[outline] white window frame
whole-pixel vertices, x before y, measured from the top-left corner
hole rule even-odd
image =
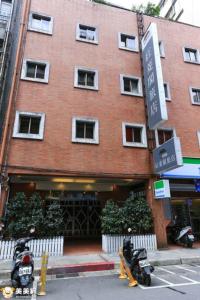
[[[84,89],[94,90],[98,90],[99,89],[98,86],[98,71],[95,69],[88,68],[79,66],[77,66],[76,68],[75,66],[74,77],[74,87]],[[93,88],[92,86],[87,86],[79,85],[78,82],[78,71],[92,72],[95,73],[94,78],[94,84]]]
[[[200,103],[198,103],[194,102],[193,95],[193,89],[198,90],[200,93],[200,88],[194,87],[189,87],[190,96],[192,104],[195,105],[200,105]]]
[[[162,127],[160,127],[155,130],[155,135],[156,147],[159,147],[160,146],[158,136],[158,130],[169,131],[173,131],[173,136],[171,137],[176,137],[176,132],[175,128],[171,127],[172,128],[167,127],[169,128]]]
[[[28,112],[16,111],[14,126],[13,133],[13,137],[16,138],[30,139],[39,140],[43,140],[44,134],[45,115],[45,113]],[[27,133],[29,134],[23,133],[19,133],[20,117],[21,116],[35,117],[39,117],[41,118],[40,123],[39,134],[33,134]]]
[[[48,61],[29,59],[24,59],[23,62],[21,75],[21,79],[29,81],[39,82],[42,83],[48,83],[49,79],[50,63]],[[28,77],[26,76],[27,70],[27,64],[28,62],[38,64],[44,64],[46,65],[45,70],[45,74],[44,79],[38,78],[34,78]]]
[[[139,52],[138,40],[137,36],[130,34],[119,32],[118,33],[118,45],[119,49],[125,50],[133,52]],[[124,35],[132,37],[135,39],[135,48],[133,49],[128,47],[124,47],[121,43],[121,35]]]
[[[184,47],[182,48],[184,61],[189,63],[196,64],[200,64],[200,55],[199,50],[194,48],[188,47]],[[186,56],[185,51],[187,49],[189,49],[193,51],[196,51],[197,59],[197,61],[188,60]]]
[[[42,13],[34,12],[30,12],[29,17],[28,30],[31,31],[42,33],[50,35],[54,34],[53,33],[53,25],[54,21],[53,17]],[[49,25],[49,30],[45,30],[41,28],[42,29],[36,28],[34,27],[32,23],[33,17],[33,15],[37,15],[41,17],[45,17],[50,18]]]
[[[142,86],[142,82],[141,78],[136,76],[130,75],[120,74],[120,86],[121,94],[124,95],[128,95],[132,96],[143,97]],[[136,93],[128,92],[124,90],[124,80],[123,80],[124,78],[131,79],[139,80],[138,81],[138,91],[140,92]]]
[[[82,23],[78,23],[76,27],[76,40],[79,41],[88,43],[95,44],[97,45],[98,43],[98,28],[96,26],[92,26],[87,24],[87,25]],[[90,27],[95,29],[94,34],[94,38],[95,38],[93,42],[93,40],[85,39],[80,37],[80,26],[83,26]]]
[[[72,142],[76,143],[93,144],[99,144],[99,120],[95,118],[87,117],[73,117],[72,120]],[[89,122],[94,123],[94,139],[80,138],[76,138],[76,122],[78,121],[85,122]]]
[[[165,98],[166,101],[171,101],[171,95],[170,90],[170,86],[168,82],[163,82],[163,84],[165,84],[167,88],[168,97]]]
[[[197,131],[197,136],[199,144],[199,149],[200,147],[200,130]]]
[[[159,48],[160,56],[161,58],[165,58],[165,54],[164,43],[161,39],[159,42]]]
[[[126,122],[122,122],[122,134],[123,146],[132,147],[143,148],[147,148],[147,143],[146,128],[145,124],[131,123]],[[141,138],[142,142],[141,143],[133,142],[127,142],[126,139],[126,126],[135,127],[141,128],[142,129]]]

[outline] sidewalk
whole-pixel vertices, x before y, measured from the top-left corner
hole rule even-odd
[[[63,276],[67,274],[77,274],[81,272],[94,271],[98,271],[118,269],[119,267],[119,258],[117,254],[107,254],[103,253],[93,253],[81,255],[68,255],[60,257],[50,257],[48,265],[48,274],[50,278],[55,278],[55,276]],[[200,248],[194,248],[190,249],[184,248],[175,248],[177,249],[167,250],[148,251],[148,258],[151,263],[155,266],[170,265],[177,264],[200,263]],[[0,261],[0,280],[9,278],[11,269],[12,261],[10,260]],[[41,263],[41,258],[34,258],[35,266],[35,273],[39,274]]]

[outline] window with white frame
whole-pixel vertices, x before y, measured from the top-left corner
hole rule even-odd
[[[76,40],[83,41],[83,42],[87,42],[95,44],[99,43],[98,42],[98,34],[97,29],[96,27],[86,26],[88,25],[77,24],[76,35]]]
[[[97,119],[80,117],[74,117],[72,120],[72,142],[85,143],[94,144],[98,144],[99,142],[99,122]]]
[[[163,41],[159,41],[159,47],[160,57],[164,58],[165,56],[164,45]]]
[[[163,86],[164,85],[165,98],[167,101],[171,101],[171,97],[170,92],[169,83],[165,82],[164,82]]]
[[[125,33],[118,33],[118,38],[119,48],[122,49],[132,51],[138,52],[138,40],[136,36],[124,34]]]
[[[44,83],[48,83],[49,75],[49,63],[45,61],[37,61],[30,59],[24,59],[22,69],[21,79],[39,82]]]
[[[120,82],[121,94],[136,96],[142,96],[142,85],[141,78],[133,76],[126,75],[120,74]]]
[[[29,21],[28,28],[29,30],[39,32],[48,34],[52,35],[53,31],[53,17],[38,13],[32,12],[31,12],[29,16]]]
[[[197,134],[199,145],[200,148],[200,130],[199,131],[198,129]]]
[[[171,128],[159,128],[155,130],[155,136],[156,142],[156,146],[162,145],[162,144],[170,139],[176,135],[175,132],[175,130]]]
[[[13,137],[17,138],[32,139],[43,140],[44,130],[45,114],[43,113],[38,113],[24,112],[16,111],[15,121],[14,124]]]
[[[185,47],[184,49],[183,47],[183,51],[184,61],[194,63],[198,63],[199,65],[200,61],[199,51],[198,49],[194,49]]]
[[[122,126],[123,146],[135,147],[146,148],[147,146],[146,129],[144,124],[140,124],[130,123],[123,122],[122,125]]]
[[[196,88],[190,87],[190,93],[192,104],[200,105],[200,88]]]
[[[76,67],[75,70],[74,82],[74,86],[79,88],[83,88],[95,90],[98,90],[98,71],[94,69],[85,68],[81,67]]]

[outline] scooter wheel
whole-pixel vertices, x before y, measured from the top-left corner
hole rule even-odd
[[[188,242],[187,245],[188,248],[192,248],[193,247],[193,243],[192,242]]]
[[[145,274],[143,280],[143,284],[147,286],[150,286],[151,284],[151,278],[150,274]]]

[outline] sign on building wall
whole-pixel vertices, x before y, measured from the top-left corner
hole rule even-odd
[[[171,196],[170,191],[169,180],[158,180],[160,181],[155,181],[154,184],[154,188],[155,198],[158,199],[170,198]]]
[[[164,88],[163,81],[162,71],[160,57],[158,36],[157,35],[157,28],[155,23],[151,23],[144,36],[142,40],[142,49],[143,61],[144,77],[146,97],[148,117],[148,124],[150,129],[156,129],[161,124],[168,119]]]
[[[160,146],[153,150],[153,155],[154,167],[155,173],[163,173],[167,171],[168,170],[174,169],[183,165],[183,161],[181,149],[180,140],[178,137],[174,137],[164,143]]]

